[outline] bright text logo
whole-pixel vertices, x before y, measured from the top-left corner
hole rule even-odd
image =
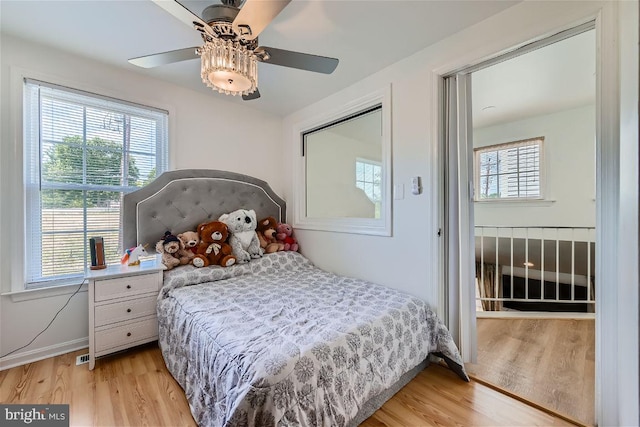
[[[0,404],[0,421],[2,426],[21,426],[28,425],[45,427],[69,427],[69,405],[62,404],[52,405],[8,405]]]

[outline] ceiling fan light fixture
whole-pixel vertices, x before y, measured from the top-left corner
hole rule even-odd
[[[258,72],[257,59],[253,51],[237,41],[214,38],[198,49],[198,53],[201,57],[201,77],[204,84],[217,91],[229,95],[247,95],[252,93],[256,90],[258,81]]]

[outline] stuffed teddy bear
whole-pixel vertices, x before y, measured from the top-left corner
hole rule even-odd
[[[299,247],[297,240],[293,236],[293,229],[291,225],[284,223],[278,223],[276,230],[277,232],[276,237],[278,241],[284,243],[284,251],[298,251]]]
[[[229,242],[233,250],[233,254],[237,259],[238,263],[245,263],[253,259],[262,257],[263,252],[257,235],[255,231],[257,226],[256,214],[254,210],[248,210],[240,209],[230,213],[221,215],[219,221],[224,222],[228,227],[230,234]]]
[[[166,231],[163,238],[156,243],[156,251],[160,254],[162,254],[162,262],[166,267],[167,271],[181,264],[180,256],[178,253],[181,247],[181,244],[178,238],[169,231]]]
[[[227,226],[223,222],[215,221],[200,224],[196,230],[200,240],[197,247],[196,254],[191,263],[196,267],[205,267],[211,265],[219,265],[223,267],[228,267],[236,263],[236,257],[232,255],[232,247],[226,242],[229,235]]]
[[[256,232],[259,240],[260,246],[266,254],[284,250],[284,243],[276,241],[276,234],[277,220],[273,217],[270,216],[258,221]]]
[[[177,235],[177,236],[181,243],[181,249],[179,252],[180,256],[181,264],[187,264],[192,261],[195,256],[197,252],[197,247],[200,241],[200,238],[197,232],[193,231],[187,231]]]

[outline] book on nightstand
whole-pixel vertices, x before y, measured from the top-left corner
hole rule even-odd
[[[107,267],[105,260],[104,246],[104,242],[102,237],[91,237],[90,242],[91,263],[90,270],[96,270],[103,269]]]

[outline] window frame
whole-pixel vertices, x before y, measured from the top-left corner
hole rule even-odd
[[[31,223],[37,223],[42,214],[42,208],[35,212],[30,207],[31,203],[30,198],[36,197],[38,202],[42,202],[41,188],[33,189],[32,179],[28,175],[30,169],[27,165],[31,151],[40,151],[39,147],[29,147],[27,123],[28,117],[25,113],[28,107],[26,99],[27,83],[38,84],[42,86],[65,91],[71,94],[78,94],[95,100],[95,106],[90,102],[79,102],[85,107],[110,109],[100,103],[111,102],[118,104],[123,110],[130,109],[124,115],[131,117],[141,117],[154,120],[162,127],[156,130],[155,164],[156,176],[169,169],[169,125],[170,113],[168,109],[150,106],[123,99],[117,96],[104,95],[95,90],[84,88],[77,88],[78,84],[59,82],[47,76],[36,76],[32,73],[12,71],[12,90],[15,92],[13,98],[19,101],[19,114],[14,123],[16,150],[22,158],[16,167],[22,170],[22,185],[16,190],[21,192],[22,208],[22,226],[19,232],[24,240],[33,235],[29,228],[30,221],[28,215],[34,215]],[[40,277],[36,280],[29,280],[27,259],[31,254],[28,245],[23,243],[20,252],[21,258],[14,256],[14,260],[19,258],[21,268],[12,268],[12,293],[43,294],[60,294],[62,289],[77,285],[83,281],[88,267],[86,263],[82,272],[61,275],[50,280]],[[109,186],[108,190],[125,193],[141,188],[134,186]],[[98,190],[106,190],[100,184],[79,184],[82,191],[92,191],[91,187],[98,185]],[[42,162],[42,153],[38,152],[39,162],[35,165],[39,179]],[[84,236],[92,232],[86,229],[86,217],[79,228]],[[121,225],[118,229],[119,248],[122,244]],[[75,186],[75,184],[52,184],[52,189],[67,185]],[[133,109],[145,110],[149,115],[137,114]],[[160,120],[152,117],[154,114],[163,116]],[[87,251],[88,239],[86,239],[84,250]],[[41,121],[41,115],[38,111],[37,121]],[[124,155],[125,146],[121,150],[116,150]],[[122,220],[121,206],[118,216]],[[38,141],[43,137],[37,135]],[[87,125],[83,122],[83,129]],[[86,150],[86,143],[82,149]]]
[[[474,202],[481,203],[512,202],[545,201],[545,165],[544,158],[545,136],[534,137],[474,148],[473,150],[474,178]],[[480,163],[480,154],[488,152],[497,152],[515,148],[532,146],[537,145],[539,150],[538,157],[538,169],[539,195],[535,196],[519,197],[506,197],[484,198],[480,197],[481,193],[480,186],[481,182]],[[521,173],[519,168],[516,174]],[[520,184],[518,184],[518,189],[520,188]]]
[[[293,196],[293,227],[300,229],[359,234],[383,236],[392,236],[392,170],[391,153],[392,149],[391,130],[391,84],[330,111],[307,120],[293,124],[292,138],[294,142],[293,147],[294,151],[293,156],[294,162],[293,173],[294,177]],[[382,145],[381,161],[382,169],[382,199],[380,211],[381,218],[327,218],[309,217],[306,213],[306,160],[303,153],[304,139],[305,134],[377,107],[381,105],[382,115]]]

